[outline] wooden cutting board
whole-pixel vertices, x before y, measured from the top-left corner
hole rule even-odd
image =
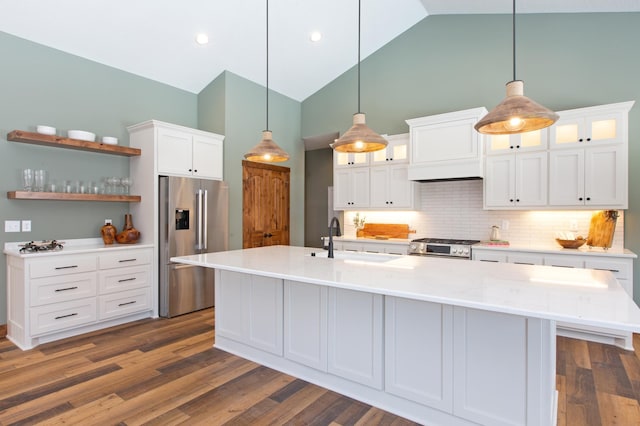
[[[612,244],[618,213],[616,210],[607,210],[605,211],[600,211],[593,214],[590,223],[589,233],[587,239],[587,246],[610,248]]]
[[[381,239],[397,238],[402,239],[408,239],[410,233],[415,232],[410,230],[408,224],[385,224],[365,223],[364,227],[358,231],[358,237]]]

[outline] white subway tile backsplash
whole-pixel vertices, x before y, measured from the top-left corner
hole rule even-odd
[[[508,221],[509,229],[501,229],[501,238],[507,240],[514,245],[542,246],[555,244],[555,233],[559,231],[569,231],[571,226],[577,224],[577,234],[587,235],[593,210],[555,211],[513,211],[509,210],[499,211],[483,210],[483,180],[467,180],[465,181],[451,181],[419,183],[421,194],[421,210],[408,212],[361,211],[360,216],[365,215],[368,223],[406,223],[416,230],[416,237],[431,237],[488,240],[493,224],[502,227],[503,221]],[[612,247],[624,249],[624,211],[621,210],[617,222]],[[345,212],[345,235],[355,235],[355,228],[352,223],[355,212]]]

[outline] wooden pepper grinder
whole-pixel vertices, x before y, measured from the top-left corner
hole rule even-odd
[[[101,228],[101,235],[105,245],[109,245],[113,244],[116,238],[117,230],[110,219],[106,219],[104,224]]]
[[[118,243],[125,244],[129,244],[137,242],[140,237],[140,233],[133,225],[132,218],[132,214],[125,214],[125,223],[124,227],[122,231],[116,235],[116,239]]]

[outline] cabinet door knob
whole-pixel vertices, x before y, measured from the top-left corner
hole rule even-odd
[[[587,197],[586,200],[589,201],[591,200],[590,197]]]
[[[514,202],[514,199],[512,199],[508,200],[512,203]]]
[[[516,148],[519,149],[520,147],[520,145],[516,145]]]
[[[577,142],[583,142],[583,139],[581,138],[577,140],[579,141]]]
[[[583,201],[583,198],[581,197],[579,197],[579,201]]]
[[[587,138],[586,140],[587,142],[591,141],[591,138]]]
[[[516,202],[520,202],[520,200],[518,199],[516,199]]]

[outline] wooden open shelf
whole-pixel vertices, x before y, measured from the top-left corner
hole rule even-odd
[[[137,148],[133,148],[125,146],[104,144],[99,142],[93,142],[67,138],[54,135],[46,135],[38,133],[18,130],[14,130],[7,134],[7,141],[19,142],[24,143],[39,145],[102,153],[129,157],[141,155],[141,150]]]
[[[11,191],[6,193],[8,199],[35,200],[47,200],[70,201],[92,201],[115,202],[141,202],[141,196],[137,195],[101,194],[64,193],[52,192]]]

